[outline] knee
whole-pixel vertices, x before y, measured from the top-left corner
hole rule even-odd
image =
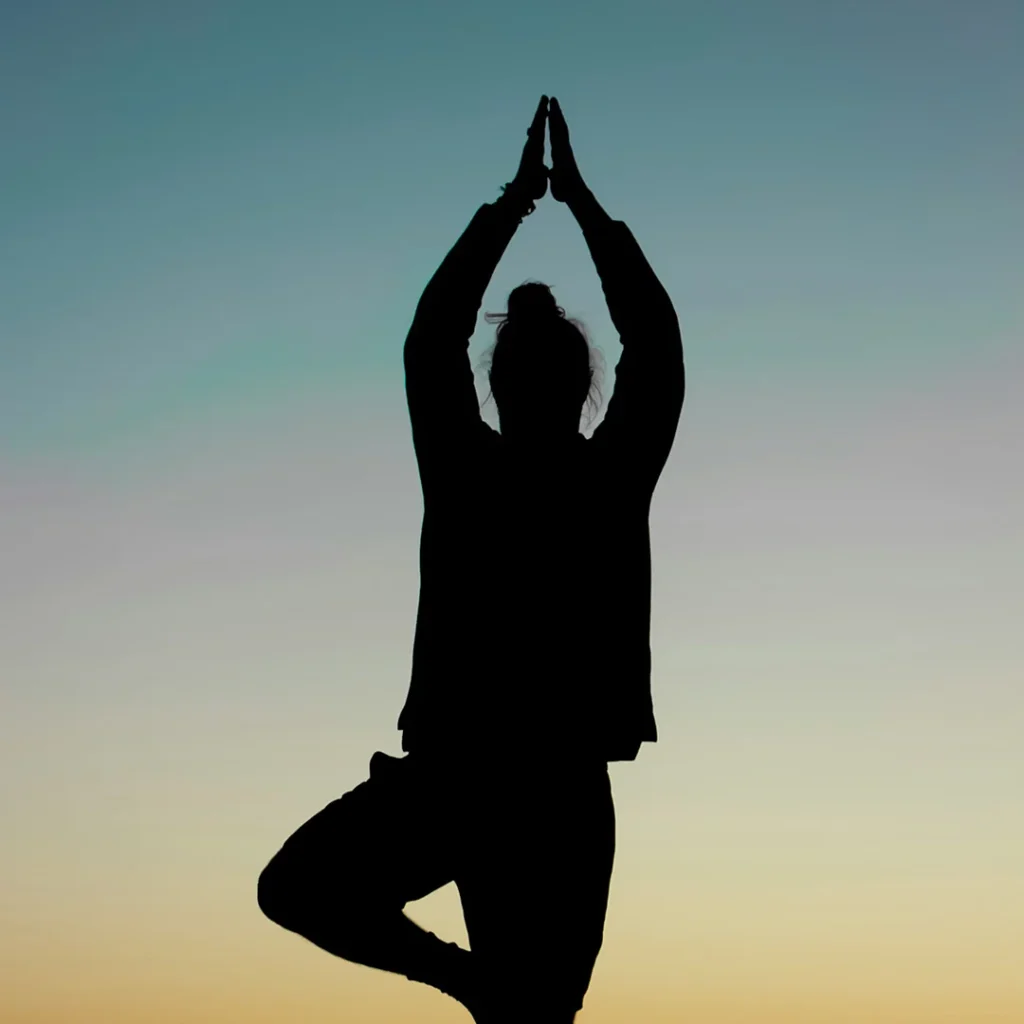
[[[281,861],[280,857],[276,857],[262,870],[257,883],[257,903],[264,915],[276,924],[292,929],[298,918],[298,910],[302,902],[294,876]]]
[[[307,863],[300,857],[286,855],[282,852],[275,856],[260,874],[257,885],[257,902],[264,915],[275,923],[289,930],[308,937],[329,927],[332,933],[341,933],[352,929],[367,916],[367,899],[354,880],[343,870],[334,871],[328,879],[315,863]]]
[[[287,856],[282,852],[275,856],[260,874],[257,884],[257,902],[260,909],[267,918],[284,928],[305,935],[324,914],[328,891],[325,885],[317,885],[316,874],[312,865],[303,863],[301,859],[294,856]]]

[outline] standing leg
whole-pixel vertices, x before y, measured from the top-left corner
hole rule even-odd
[[[402,912],[406,903],[417,900],[453,880],[453,871],[446,808],[449,801],[431,773],[410,756],[400,760],[376,753],[371,761],[370,778],[322,810],[292,834],[261,874],[258,886],[259,906],[270,919],[341,958],[427,983],[459,998],[469,972],[471,954],[421,928]]]
[[[537,1024],[571,1024],[582,1004],[601,945],[615,846],[614,806],[605,764],[541,769],[518,766],[515,774],[486,778],[486,794],[474,802],[486,811],[467,829],[467,854],[460,858],[456,881],[459,886],[471,948],[486,982],[496,1022],[529,1022]]]

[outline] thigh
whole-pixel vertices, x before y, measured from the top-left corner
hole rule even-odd
[[[401,907],[422,897],[453,880],[450,831],[442,826],[448,799],[411,757],[397,759],[378,752],[371,760],[369,778],[310,818],[291,835],[267,868],[288,879],[288,888],[318,894],[318,898],[344,896],[344,901]]]
[[[614,807],[606,766],[532,774],[495,785],[486,809],[470,832],[471,841],[456,873],[472,950],[481,956],[494,983],[532,1004],[562,1005],[571,1012],[580,1009],[601,946],[615,847]]]

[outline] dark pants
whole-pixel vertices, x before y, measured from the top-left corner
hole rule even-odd
[[[294,833],[262,873],[259,884],[259,904],[271,919],[343,958],[430,983],[464,1001],[478,1021],[502,1020],[505,1014],[528,1013],[531,1020],[570,1021],[582,1003],[601,944],[614,851],[614,810],[606,763],[444,762],[414,754],[398,759],[377,752],[371,760],[369,779],[323,809]],[[418,900],[453,880],[460,889],[471,954],[420,929],[401,911],[408,902]]]

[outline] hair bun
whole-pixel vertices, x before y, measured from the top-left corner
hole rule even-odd
[[[541,321],[560,318],[563,314],[548,285],[528,283],[517,287],[509,294],[507,320],[517,323]]]

